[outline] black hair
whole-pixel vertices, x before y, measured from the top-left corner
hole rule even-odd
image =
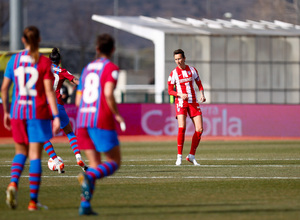
[[[111,35],[107,34],[101,34],[103,35],[99,35],[97,38],[96,46],[100,53],[106,55],[106,56],[110,56],[113,51],[113,50],[115,47],[115,41],[113,37]]]
[[[173,52],[173,56],[175,56],[177,54],[181,54],[184,59],[185,57],[185,55],[183,50],[182,49],[178,49]]]
[[[54,47],[52,50],[51,55],[50,53],[49,57],[52,62],[53,63],[57,65],[60,63],[61,57],[60,53],[58,49],[59,48]]]

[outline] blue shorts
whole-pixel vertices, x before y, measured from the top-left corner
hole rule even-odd
[[[52,136],[52,131],[51,120],[29,119],[31,120],[12,119],[11,121],[13,138],[16,143],[22,143],[26,144],[34,142],[43,143],[46,141],[51,139],[53,135]]]
[[[60,128],[62,129],[66,127],[69,123],[69,118],[65,110],[64,105],[57,104],[59,112],[60,124]]]
[[[78,128],[77,131],[77,138],[80,151],[81,150],[95,149],[98,152],[107,152],[114,148],[114,147],[119,146],[119,142],[117,134],[118,133],[114,130],[107,130],[96,128]]]

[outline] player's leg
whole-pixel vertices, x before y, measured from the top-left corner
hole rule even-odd
[[[79,209],[79,215],[92,215],[96,214],[92,209],[90,204],[94,190],[96,177],[93,171],[97,169],[98,164],[102,163],[101,162],[101,156],[99,152],[97,152],[94,144],[90,137],[88,132],[86,128],[78,128],[77,131],[77,135],[79,147],[81,151],[85,153],[86,156],[89,161],[89,166],[85,173],[83,172],[78,175],[78,180],[81,186],[82,193],[81,194],[81,201]]]
[[[51,120],[44,120],[32,119],[27,121],[27,128],[29,144],[29,151],[28,156],[30,160],[29,175],[30,200],[28,208],[29,211],[34,211],[43,208],[48,208],[41,205],[38,201],[38,196],[41,182],[42,168],[41,163],[41,159],[43,147],[43,143],[47,140],[52,139],[52,131]]]
[[[93,129],[89,129],[89,134],[93,141],[95,145],[97,152],[103,152],[106,156],[107,161],[102,163],[98,164],[94,172],[95,177],[98,179],[104,178],[104,177],[112,175],[119,167],[121,162],[121,157],[120,152],[119,141],[117,136],[117,132],[113,130]],[[88,168],[87,172],[91,170],[89,169]],[[96,167],[92,167],[93,170]]]
[[[49,140],[45,142],[43,146],[44,150],[47,152],[48,156],[54,160],[57,158],[57,155],[51,142]]]
[[[86,155],[89,161],[89,166],[85,173],[81,173],[78,177],[78,179],[82,187],[82,197],[81,204],[79,210],[79,215],[91,215],[96,214],[92,211],[90,202],[95,188],[95,183],[96,179],[100,179],[105,177],[111,175],[119,168],[121,159],[120,152],[119,143],[116,131],[98,129],[96,128],[91,128],[87,129],[78,129],[78,138],[80,149],[83,150],[83,148],[90,148],[88,149],[84,149]],[[103,163],[101,161],[101,157],[100,152],[105,152],[107,159],[107,161]]]
[[[93,150],[85,150],[85,153],[89,161],[89,166],[85,173],[78,176],[79,181],[82,187],[82,195],[81,204],[79,210],[79,215],[95,215],[96,213],[92,210],[90,202],[92,198],[93,193],[95,189],[95,185],[96,179],[100,179],[113,174],[120,166],[121,162],[120,148],[121,147],[117,146],[105,153],[106,157],[106,161],[101,164],[101,157],[100,153]]]
[[[6,191],[6,202],[8,206],[12,209],[15,209],[17,206],[17,194],[19,182],[19,179],[22,173],[27,157],[28,152],[28,148],[29,147],[24,144],[15,143],[15,155],[12,162],[11,169],[11,179]]]
[[[68,116],[63,105],[60,105],[58,104],[59,115],[61,124],[60,127],[64,132],[67,136],[69,140],[70,145],[75,156],[78,154],[80,154],[80,151],[78,147],[78,143],[76,135],[74,133]]]
[[[100,179],[111,175],[120,167],[121,162],[120,147],[116,146],[107,152],[105,152],[106,157],[106,161],[102,163],[101,160],[101,156],[99,152],[92,150],[85,150],[85,154],[87,157],[89,161],[89,166],[85,174],[87,177],[90,184],[89,184],[91,188],[90,193],[88,192],[85,193],[85,199],[89,201],[91,199],[93,192],[95,188],[95,183],[96,179]],[[91,194],[90,196],[87,194]]]
[[[51,140],[47,140],[44,144],[43,147],[49,156],[49,157],[53,159],[55,163],[57,168],[58,168],[59,173],[63,172],[64,167],[64,163],[60,162],[57,157],[57,155],[51,142],[49,141]],[[60,128],[62,129],[68,122],[69,124],[69,117],[67,121],[66,122],[63,118],[66,114],[63,105],[58,105],[59,115],[61,123],[61,124]]]
[[[11,182],[15,182],[17,186],[18,185],[19,179],[24,168],[25,163],[27,158],[28,152],[28,146],[24,144],[15,143],[15,154],[14,158],[12,162],[11,171]]]
[[[38,203],[38,196],[40,187],[42,171],[41,160],[41,156],[43,147],[43,143],[39,143],[35,142],[29,144],[29,156],[30,162],[29,173],[29,177],[30,197],[30,201],[28,206],[28,210],[30,211],[34,211],[38,209],[44,207]]]
[[[191,147],[190,154],[195,155],[196,151],[197,148],[200,142],[203,131],[203,122],[202,115],[200,115],[192,118],[192,120],[194,124],[195,128],[195,132],[193,136],[192,141]]]
[[[86,173],[83,172],[78,175],[78,180],[80,184],[82,189],[81,200],[79,210],[79,215],[96,215],[98,214],[94,212],[91,207],[91,200],[94,192],[96,180],[97,179],[96,174],[97,176],[97,166],[102,163],[101,162],[101,157],[100,153],[93,149],[86,149],[88,150],[84,150],[84,152],[86,156],[89,161],[89,166],[85,172]]]
[[[17,208],[17,196],[19,180],[20,177],[24,168],[25,163],[28,155],[28,139],[26,127],[26,120],[13,119],[11,120],[12,132],[12,136],[14,140],[15,144],[15,155],[12,162],[11,171],[11,181],[8,186],[6,192],[6,202],[9,207],[13,209]]]
[[[195,158],[196,150],[200,142],[202,133],[203,131],[203,124],[202,115],[198,115],[194,117],[192,117],[192,120],[195,127],[195,132],[192,138],[192,140],[190,152],[188,156],[186,158],[187,160],[195,165],[199,165],[196,160]]]
[[[182,158],[182,154],[184,143],[185,138],[186,124],[186,115],[182,114],[178,115],[177,114],[178,127],[177,144],[177,159],[175,164],[178,166],[181,165]]]
[[[86,174],[93,185],[95,180],[103,178],[112,175],[119,167],[121,162],[120,149],[116,131],[97,129],[88,129],[88,133],[92,140],[95,145],[96,154],[94,151],[89,150],[85,150],[86,155],[90,162],[89,165],[91,166],[86,170]],[[106,156],[106,161],[102,163],[99,151],[100,152],[104,152]]]
[[[78,141],[76,135],[74,133],[71,125],[70,122],[63,128],[64,133],[68,136],[69,142],[73,152],[75,155],[77,163],[84,171],[87,169],[87,166],[82,158],[81,153],[78,146]],[[68,117],[67,115],[66,117]]]
[[[49,157],[53,159],[59,172],[59,173],[63,172],[64,167],[64,163],[59,160],[52,144],[49,140],[47,141],[43,144],[43,147],[45,151],[46,151],[49,156]]]

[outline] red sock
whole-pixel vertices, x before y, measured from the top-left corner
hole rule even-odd
[[[178,131],[177,142],[178,154],[182,154],[184,142],[185,136],[185,128],[181,127],[179,127]]]
[[[195,155],[196,151],[197,148],[201,139],[202,132],[195,132],[192,138],[192,142],[190,152],[191,155]]]

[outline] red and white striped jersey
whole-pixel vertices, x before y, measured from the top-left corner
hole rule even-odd
[[[194,86],[194,82],[196,83],[200,91],[204,89],[203,88],[198,72],[194,67],[186,65],[186,67],[184,70],[177,67],[170,73],[168,80],[168,85],[169,89],[168,90],[172,89],[173,90],[175,84],[176,93],[183,93],[188,95],[188,99],[184,100],[180,97],[176,96],[175,103],[180,105],[178,106],[182,107],[186,105],[184,104],[191,103],[197,103],[198,101],[197,102],[196,92]]]

